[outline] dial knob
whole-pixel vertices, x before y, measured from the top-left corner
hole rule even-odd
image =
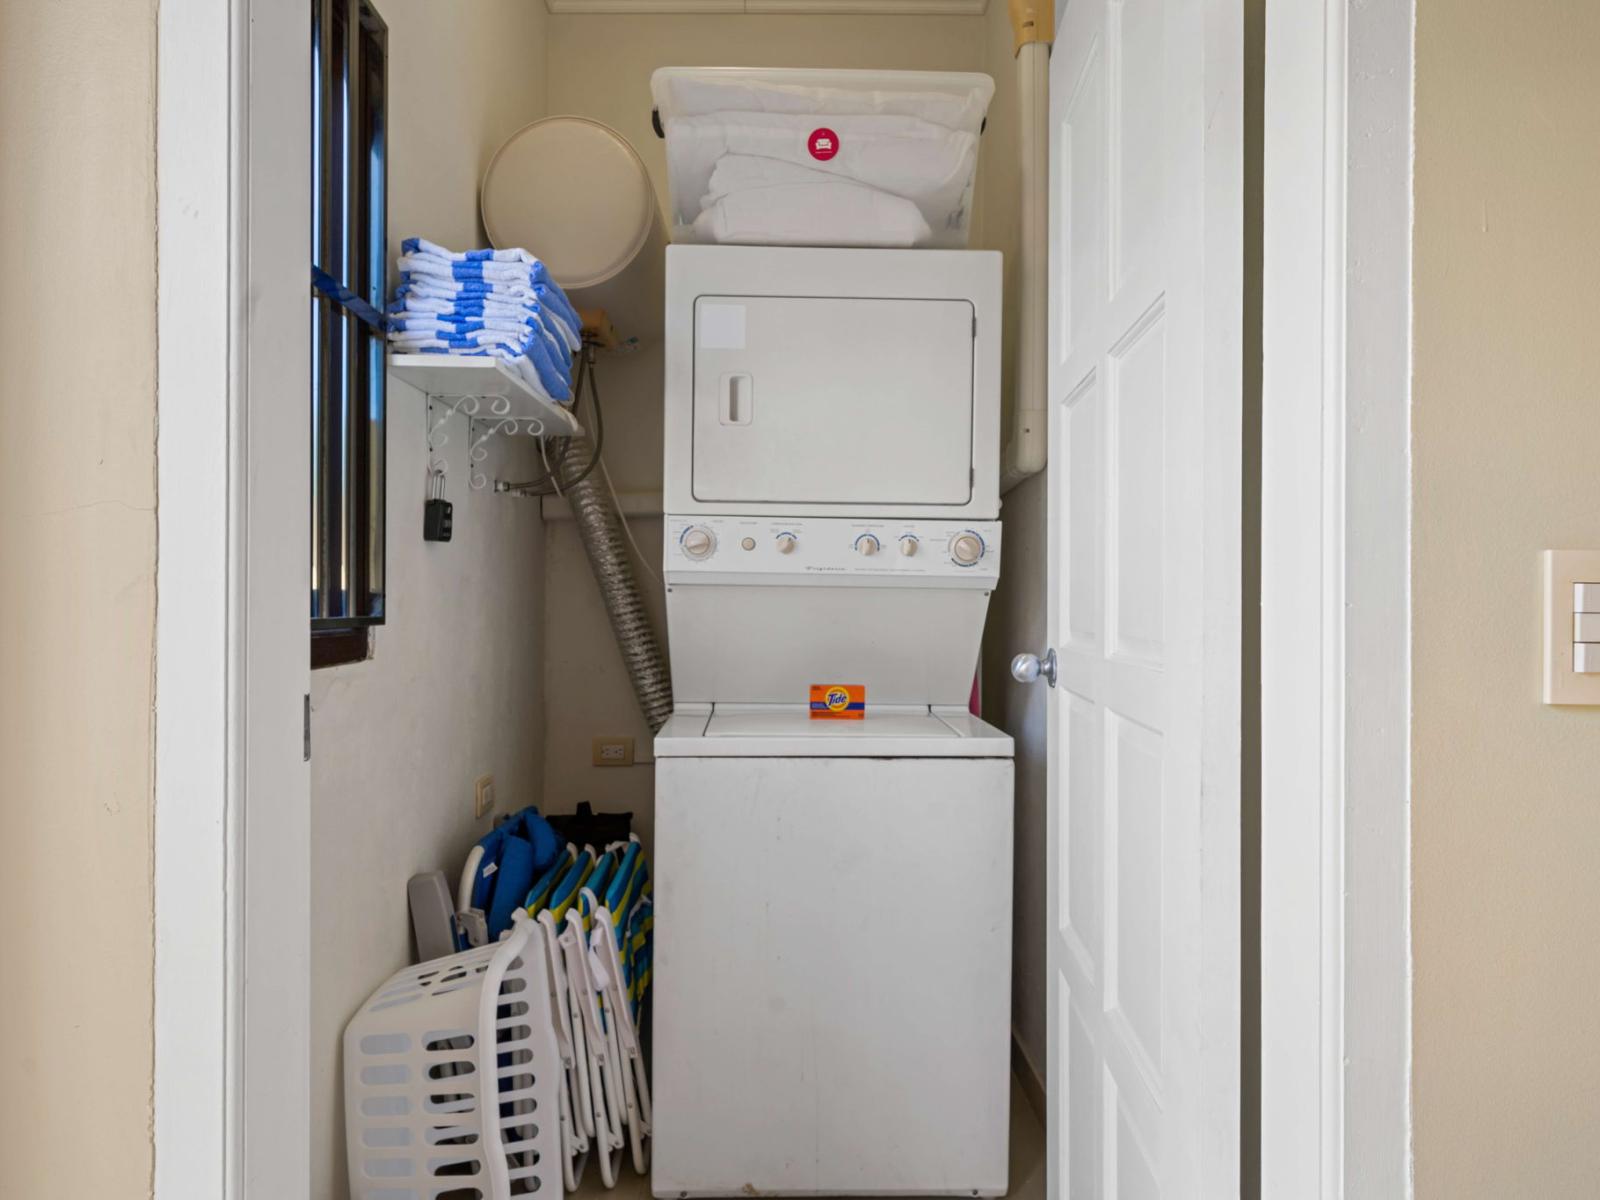
[[[681,545],[686,555],[693,559],[704,559],[710,556],[715,548],[715,537],[709,530],[701,527],[692,527],[682,536]]]
[[[785,533],[779,535],[776,541],[778,551],[783,554],[790,554],[795,550],[797,543],[796,537],[791,534]]]
[[[858,552],[866,557],[876,554],[880,548],[880,543],[874,535],[864,534],[856,540],[855,547]]]
[[[984,554],[984,546],[980,537],[974,533],[968,532],[959,534],[952,540],[950,551],[952,559],[959,565],[968,566],[975,565]]]
[[[900,549],[900,553],[904,556],[909,557],[916,555],[918,551],[918,539],[912,536],[907,536],[900,539],[899,545]]]

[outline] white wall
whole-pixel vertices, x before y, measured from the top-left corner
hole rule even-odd
[[[451,543],[424,543],[421,536],[426,460],[423,395],[390,376],[388,455],[388,623],[377,632],[371,661],[313,673],[313,891],[312,1196],[335,1199],[346,1195],[340,1062],[343,1026],[385,976],[412,960],[405,885],[412,873],[437,868],[456,873],[467,849],[490,825],[473,817],[473,781],[481,774],[494,774],[501,812],[541,800],[543,532],[535,502],[467,490],[465,421],[453,419],[443,451],[456,523]],[[485,245],[477,214],[478,181],[490,155],[518,127],[544,114],[543,5],[533,0],[477,0],[461,7],[414,0],[378,0],[390,28],[391,242],[415,233],[454,247]],[[537,457],[526,443],[494,451],[521,455],[514,473],[531,471]]]
[[[960,70],[985,70],[985,17],[894,17],[709,14],[705,15],[556,15],[549,18],[549,112],[586,115],[617,128],[641,154],[666,208],[665,149],[651,128],[650,74],[658,66],[785,66]],[[654,781],[648,729],[639,715],[572,522],[563,520],[547,525],[547,695],[545,790],[550,809],[567,811],[579,800],[591,800],[599,809],[632,810],[645,837],[651,831]],[[662,463],[662,358],[659,340],[648,340],[640,351],[626,359],[602,358],[600,366],[606,417],[606,459],[619,492],[660,492]],[[603,734],[633,735],[641,763],[632,769],[592,767],[591,738]],[[653,517],[634,517],[631,525],[654,570],[659,568],[661,521]],[[665,628],[659,585],[640,572],[663,643]]]
[[[0,343],[0,697],[0,908],[7,926],[0,938],[0,1098],[0,1194],[11,1197],[93,1196],[124,1200],[150,1195],[152,1160],[152,722],[156,544],[155,3],[103,0],[65,5],[0,0],[0,255],[9,283]]]

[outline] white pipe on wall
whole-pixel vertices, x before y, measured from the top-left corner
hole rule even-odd
[[[1010,14],[1015,38],[1019,91],[1019,134],[1021,215],[1018,264],[1020,303],[1012,435],[1003,455],[1001,489],[1006,490],[1044,469],[1047,461],[1047,427],[1046,394],[1048,238],[1048,82],[1050,49],[1054,32],[1053,8],[1047,0],[1039,8],[1030,0],[1010,0]]]

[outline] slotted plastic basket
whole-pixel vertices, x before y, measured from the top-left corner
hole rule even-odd
[[[548,1011],[550,989],[543,929],[520,912],[511,931],[501,942],[401,970],[374,993],[346,1029],[344,1047],[345,1099],[351,1196],[356,1200],[501,1200],[534,1195],[560,1200],[562,1189],[558,1088],[562,1065]]]

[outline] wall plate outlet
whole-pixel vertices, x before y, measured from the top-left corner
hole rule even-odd
[[[616,767],[634,765],[634,739],[629,736],[594,737],[592,744],[592,762],[594,766]]]
[[[1587,622],[1579,621],[1580,597],[1585,608],[1595,600],[1591,585],[1600,584],[1600,550],[1546,550],[1543,556],[1544,614],[1542,699],[1546,705],[1577,705],[1600,706],[1600,673],[1594,670],[1580,637],[1588,638]]]
[[[475,817],[480,818],[493,811],[496,805],[495,785],[493,776],[487,774],[479,777],[475,782],[474,807]]]

